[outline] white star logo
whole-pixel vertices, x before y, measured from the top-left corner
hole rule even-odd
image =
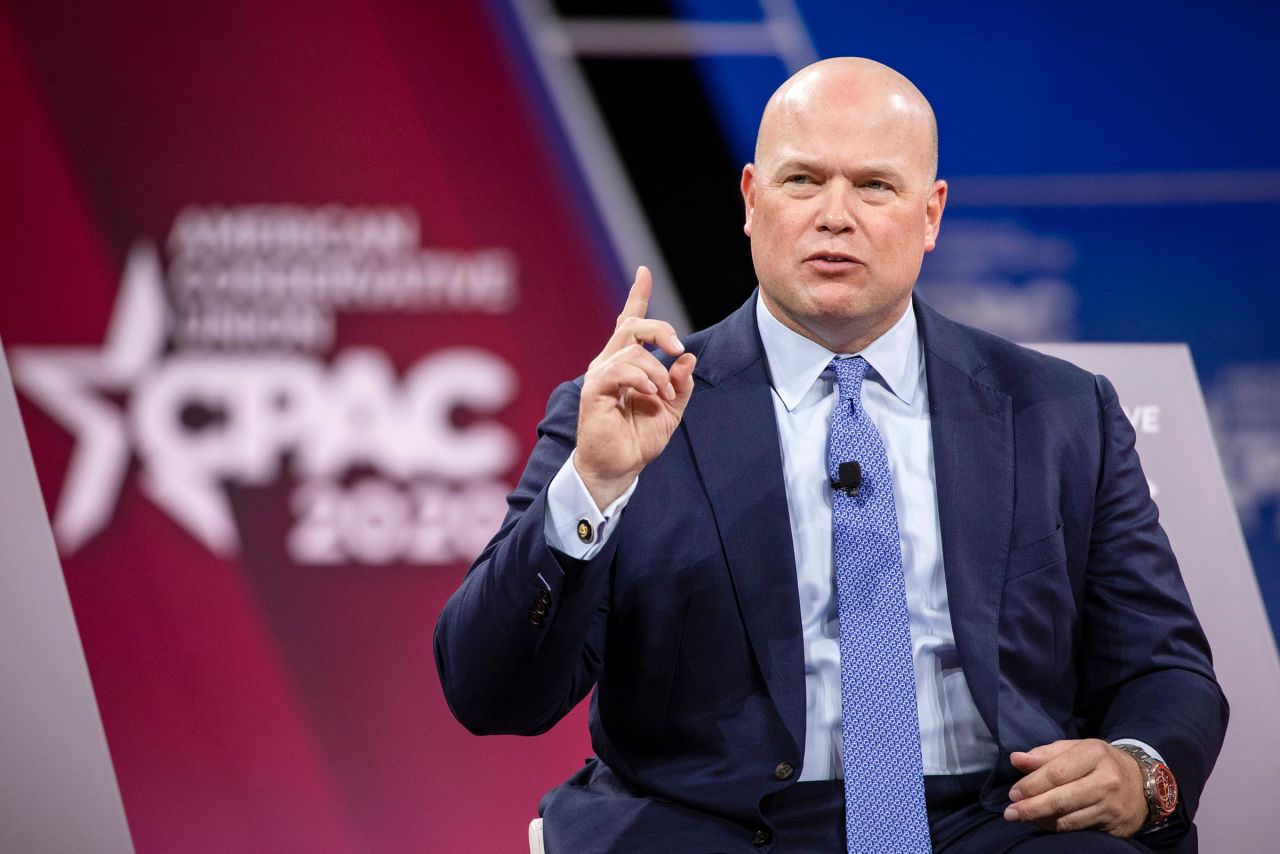
[[[13,349],[13,376],[18,387],[77,439],[52,525],[64,553],[71,554],[107,525],[112,515],[131,456],[124,413],[102,395],[128,394],[145,371],[160,360],[171,324],[158,252],[150,242],[139,242],[128,255],[117,299],[102,347],[23,346]]]

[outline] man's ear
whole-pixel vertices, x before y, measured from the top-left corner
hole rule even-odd
[[[751,235],[752,215],[753,217],[756,173],[756,168],[753,163],[748,163],[744,166],[740,186],[744,202],[745,216],[743,231],[749,238]]]
[[[947,198],[948,184],[943,180],[935,180],[929,192],[926,208],[926,219],[925,252],[931,252],[935,248],[941,221]]]

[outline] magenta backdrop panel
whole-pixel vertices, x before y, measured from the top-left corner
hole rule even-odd
[[[541,739],[474,738],[452,720],[440,692],[430,651],[436,614],[499,519],[551,387],[582,370],[611,327],[610,276],[578,194],[491,8],[479,3],[326,2],[299,3],[6,4],[0,14],[0,115],[6,116],[0,160],[0,321],[132,832],[139,851],[519,851],[539,796],[568,775],[589,752],[582,709]]]

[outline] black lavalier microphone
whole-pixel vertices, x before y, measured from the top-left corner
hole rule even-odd
[[[831,488],[842,490],[850,497],[856,497],[862,482],[862,475],[859,461],[853,460],[840,463],[838,469],[838,477],[831,480]]]

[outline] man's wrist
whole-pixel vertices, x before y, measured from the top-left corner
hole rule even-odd
[[[1175,811],[1178,803],[1178,787],[1172,772],[1162,760],[1135,744],[1126,742],[1112,744],[1118,749],[1132,757],[1137,764],[1141,774],[1143,793],[1147,806],[1147,817],[1139,832],[1145,832],[1157,829],[1163,825]]]
[[[1162,762],[1165,761],[1163,756],[1158,750],[1148,743],[1134,738],[1124,737],[1122,738],[1112,739],[1108,742],[1113,746],[1119,747],[1126,744],[1132,745],[1139,748],[1149,755]]]
[[[621,495],[603,509],[599,508],[573,463],[572,454],[549,484],[544,529],[547,543],[555,550],[577,560],[588,560],[598,554],[621,516],[623,510],[638,484],[637,477]]]
[[[572,464],[579,479],[600,511],[604,513],[619,498],[626,494],[638,477],[638,472],[629,472],[619,477],[602,477],[580,466],[575,453],[572,459]]]

